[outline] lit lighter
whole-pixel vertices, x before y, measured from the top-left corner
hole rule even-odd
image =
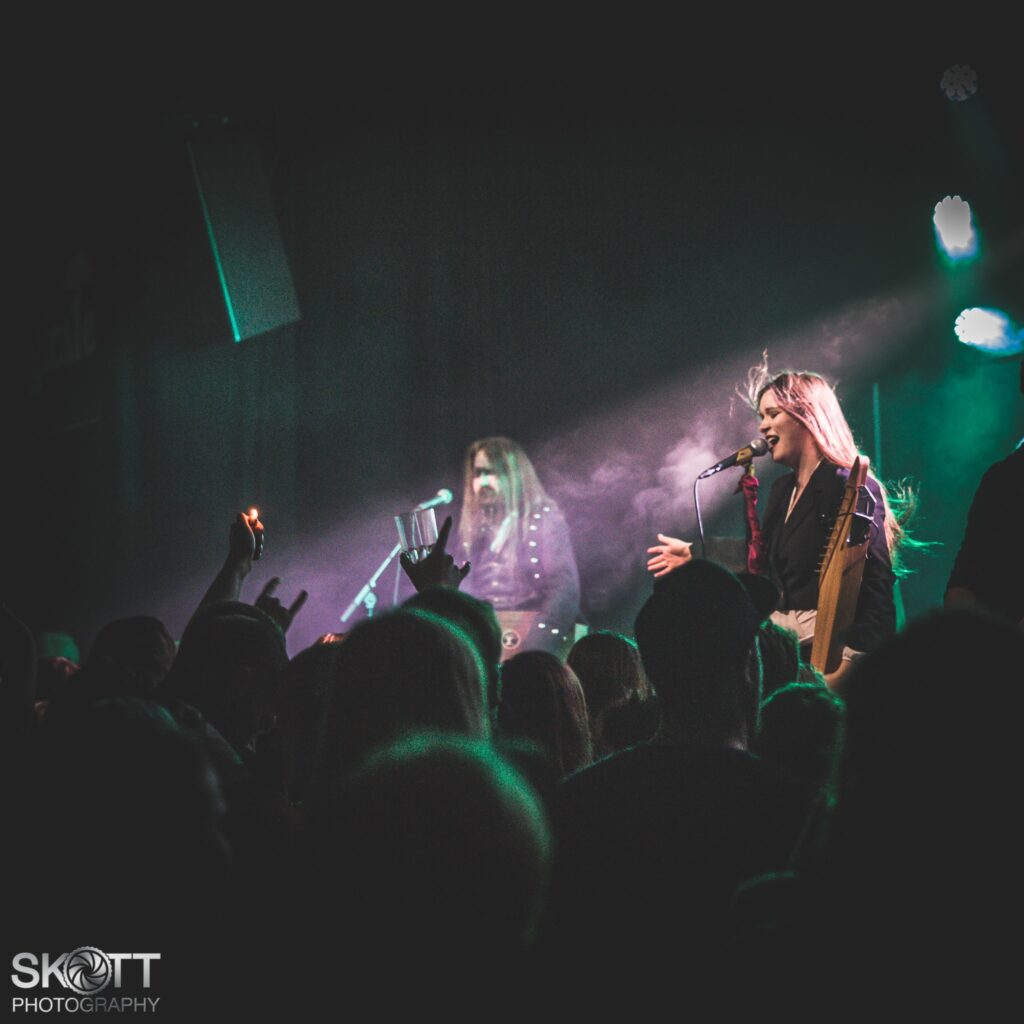
[[[254,507],[250,507],[248,514],[248,518],[250,526],[253,531],[256,540],[255,549],[253,556],[253,560],[257,560],[261,557],[263,548],[263,527],[259,520],[259,510]]]

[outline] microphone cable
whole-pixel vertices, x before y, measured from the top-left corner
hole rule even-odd
[[[698,529],[701,546],[701,557],[706,559],[706,552],[704,532],[699,500],[698,491],[700,475],[694,481],[694,502],[696,513]]]

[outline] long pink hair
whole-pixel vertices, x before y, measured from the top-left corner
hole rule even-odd
[[[768,371],[766,353],[762,362],[748,372],[744,398],[758,416],[763,395],[770,390],[775,394],[777,406],[802,423],[811,434],[818,448],[826,460],[835,465],[850,468],[861,453],[832,386],[819,374],[807,371],[785,370],[774,374]],[[892,509],[889,495],[884,483],[871,474],[880,488],[885,510],[885,531],[891,559],[896,568],[896,550],[904,539],[904,528]]]

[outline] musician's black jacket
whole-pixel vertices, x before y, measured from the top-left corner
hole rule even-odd
[[[1011,454],[991,466],[984,474],[972,500],[963,538],[947,583],[947,588],[960,587],[970,590],[981,607],[1016,624],[1024,617],[1024,548],[1017,542],[1013,522],[1019,522],[1024,508],[1024,443]]]
[[[795,483],[795,474],[789,472],[774,482],[765,509],[762,527],[771,576],[782,592],[780,610],[804,610],[817,608],[819,566],[828,542],[849,476],[849,470],[823,460],[798,500],[787,522],[785,516]],[[876,502],[867,555],[853,624],[844,640],[844,645],[859,651],[869,651],[896,630],[894,575],[884,528],[884,508],[878,483],[869,474],[866,486]]]

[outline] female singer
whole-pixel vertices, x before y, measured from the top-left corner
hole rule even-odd
[[[772,615],[773,621],[796,632],[806,661],[813,641],[818,594],[818,569],[858,450],[833,388],[817,373],[786,371],[771,376],[764,361],[749,373],[746,397],[759,418],[759,430],[769,444],[771,459],[792,471],[774,481],[765,509],[762,536],[769,574],[781,591],[780,607]],[[852,626],[847,634],[841,665],[824,678],[834,689],[859,655],[873,648],[896,629],[892,554],[903,537],[903,529],[891,510],[889,497],[882,483],[868,474],[866,487],[876,501],[866,559]],[[658,533],[658,544],[648,549],[648,568],[656,577],[668,573],[692,558],[690,543]]]

